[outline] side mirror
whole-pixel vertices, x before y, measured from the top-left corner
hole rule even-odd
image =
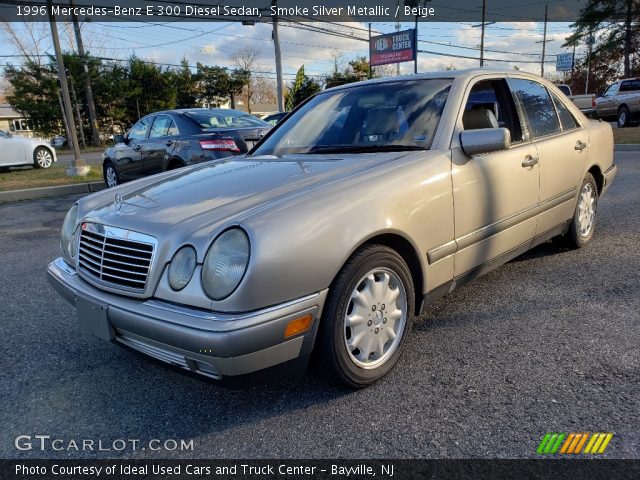
[[[505,128],[486,128],[482,129],[465,130],[461,132],[460,137],[461,146],[464,153],[470,156],[478,155],[493,152],[507,150],[510,146],[511,142],[510,131]]]
[[[114,144],[123,143],[125,143],[125,139],[124,135],[118,134],[113,136],[113,140]]]

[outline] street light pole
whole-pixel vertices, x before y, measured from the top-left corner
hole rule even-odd
[[[69,129],[68,133],[70,142],[74,152],[74,157],[69,168],[67,168],[67,176],[84,176],[88,174],[90,170],[85,161],[81,159],[72,107],[63,56],[62,55],[56,22],[52,10],[52,0],[47,0],[47,6],[52,37],[57,63],[58,75],[61,88],[64,107],[64,111]]]

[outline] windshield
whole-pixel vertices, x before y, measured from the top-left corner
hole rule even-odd
[[[317,153],[428,149],[431,144],[443,110],[452,81],[451,79],[426,79],[362,85],[319,94],[294,113],[268,138],[251,155],[273,155],[278,156],[291,153]]]
[[[195,110],[184,113],[197,123],[202,129],[217,128],[233,128],[256,127],[261,127],[270,126],[267,123],[249,114],[232,110]]]

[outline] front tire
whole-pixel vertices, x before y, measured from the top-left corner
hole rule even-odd
[[[571,222],[568,234],[568,239],[571,245],[580,248],[584,247],[590,242],[594,235],[598,202],[598,193],[596,181],[592,175],[587,173],[581,186],[573,218]]]
[[[39,168],[46,169],[51,167],[53,162],[53,156],[50,150],[44,147],[39,147],[34,150],[33,159],[35,168]]]
[[[103,167],[103,175],[105,183],[108,188],[113,188],[121,183],[120,177],[117,170],[111,161],[107,161]]]
[[[617,123],[619,128],[624,128],[630,126],[631,122],[631,114],[627,106],[623,106],[618,110]]]
[[[396,251],[381,245],[370,245],[362,248],[352,256],[335,279],[330,290],[319,330],[317,356],[318,361],[329,365],[337,378],[351,388],[362,388],[374,383],[390,372],[401,356],[413,317],[415,300],[413,281],[408,266]]]

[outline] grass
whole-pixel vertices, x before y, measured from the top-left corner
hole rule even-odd
[[[7,172],[0,172],[0,191],[5,191],[32,188],[93,182],[103,181],[102,174],[99,166],[92,165],[89,175],[82,177],[77,176],[73,177],[66,176],[66,165],[55,164],[48,169],[37,169],[30,167],[25,167],[12,169]]]
[[[613,128],[614,139],[614,143],[619,144],[640,144],[640,125],[635,127],[627,128]]]
[[[105,143],[105,146],[100,147],[96,147],[90,146],[86,148],[84,148],[80,147],[80,153],[103,152],[105,149],[107,145]],[[73,150],[66,146],[61,148],[56,148],[56,154],[60,155],[61,154],[72,154]]]

